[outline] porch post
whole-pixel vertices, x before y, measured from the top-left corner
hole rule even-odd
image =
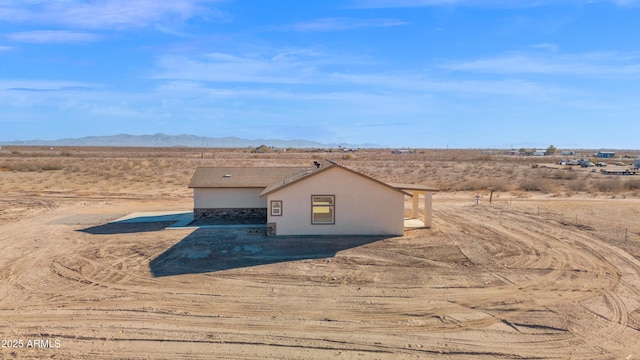
[[[412,218],[414,219],[418,219],[419,217],[419,192],[415,191],[412,191]]]
[[[428,191],[424,193],[425,197],[424,208],[425,206],[424,213],[424,218],[423,222],[425,227],[427,227],[431,228],[432,226],[432,191]]]

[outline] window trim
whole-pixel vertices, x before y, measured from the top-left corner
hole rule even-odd
[[[311,225],[335,225],[335,221],[336,215],[335,209],[336,199],[335,201],[336,196],[334,195],[311,195]],[[317,207],[330,207],[331,209],[331,213],[332,217],[331,222],[318,222],[314,221],[314,208]],[[332,199],[332,205],[314,205],[314,198],[316,197],[331,197]]]
[[[282,200],[271,200],[270,203],[270,215],[273,216],[282,216],[283,212],[283,204]],[[275,213],[274,210],[279,210],[279,214]],[[279,207],[274,207],[274,204],[279,204]]]

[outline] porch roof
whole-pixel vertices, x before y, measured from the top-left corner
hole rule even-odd
[[[439,190],[433,187],[427,186],[428,185],[415,184],[393,183],[389,183],[390,186],[400,190],[407,191],[412,191],[414,190],[419,191],[438,192]]]

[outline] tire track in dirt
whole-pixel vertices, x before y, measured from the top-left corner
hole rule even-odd
[[[214,272],[154,278],[150,272],[149,262],[188,235],[184,232],[153,232],[130,234],[92,235],[77,231],[79,226],[52,223],[56,216],[70,216],[63,210],[44,219],[31,219],[10,230],[12,237],[0,235],[1,260],[0,292],[13,298],[0,300],[0,324],[12,324],[15,334],[38,334],[46,317],[49,329],[41,333],[70,342],[67,358],[81,358],[88,352],[108,358],[107,346],[117,347],[122,358],[142,358],[145,350],[153,354],[189,354],[189,349],[199,349],[187,357],[202,359],[224,347],[227,358],[259,358],[246,353],[242,347],[275,357],[325,358],[341,352],[347,357],[365,356],[385,359],[409,357],[486,358],[622,358],[639,353],[637,324],[640,298],[638,290],[638,261],[619,249],[604,244],[593,235],[548,219],[513,210],[453,206],[442,206],[434,216],[434,230],[413,231],[403,238],[391,238],[338,252],[335,257],[285,262]]]
[[[474,297],[473,302],[461,303],[472,308],[478,307],[493,314],[504,305],[510,305],[506,317],[515,319],[521,314],[540,308],[553,309],[556,304],[576,303],[602,296],[611,312],[608,316],[595,314],[605,321],[596,328],[581,325],[582,318],[588,324],[585,314],[591,311],[578,304],[579,311],[571,311],[574,315],[566,330],[584,341],[616,339],[629,332],[629,315],[624,300],[613,290],[620,286],[619,268],[602,255],[616,253],[592,236],[574,230],[570,231],[563,229],[562,225],[529,216],[488,208],[480,209],[449,209],[438,214],[444,221],[444,227],[453,226],[469,236],[475,230],[475,238],[482,242],[483,252],[461,241],[457,240],[465,253],[480,254],[486,251],[487,259],[474,260],[496,270],[497,276],[510,285],[499,290],[499,296],[521,298],[511,303],[497,301],[490,292]],[[506,244],[507,248],[524,249],[510,254],[493,250],[483,242],[497,240]],[[514,270],[530,272],[535,269],[540,269],[544,272],[531,280],[523,279],[511,281],[519,276]],[[623,263],[633,269],[639,269],[638,262],[628,256],[622,256]],[[549,294],[560,295],[543,298],[534,294]],[[575,338],[569,338],[564,341],[570,346]],[[528,300],[522,298],[523,293],[532,298]],[[532,253],[526,249],[536,249]],[[633,286],[631,291],[637,293]],[[472,327],[479,325],[473,322]]]

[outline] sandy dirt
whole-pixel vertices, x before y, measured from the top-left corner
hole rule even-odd
[[[25,358],[89,359],[124,358],[246,359],[285,358],[324,359],[507,358],[640,359],[640,237],[638,225],[640,202],[635,200],[507,198],[473,207],[470,194],[439,194],[434,199],[434,228],[407,231],[404,237],[382,238],[264,237],[262,232],[245,229],[163,230],[167,223],[108,224],[113,220],[135,211],[189,210],[191,198],[145,200],[132,198],[93,198],[82,200],[42,196],[2,197],[0,234],[0,333],[3,340],[23,340],[23,347],[8,347],[6,341],[0,352],[0,359]],[[602,218],[609,210],[618,223]],[[35,339],[46,346],[34,346]]]

